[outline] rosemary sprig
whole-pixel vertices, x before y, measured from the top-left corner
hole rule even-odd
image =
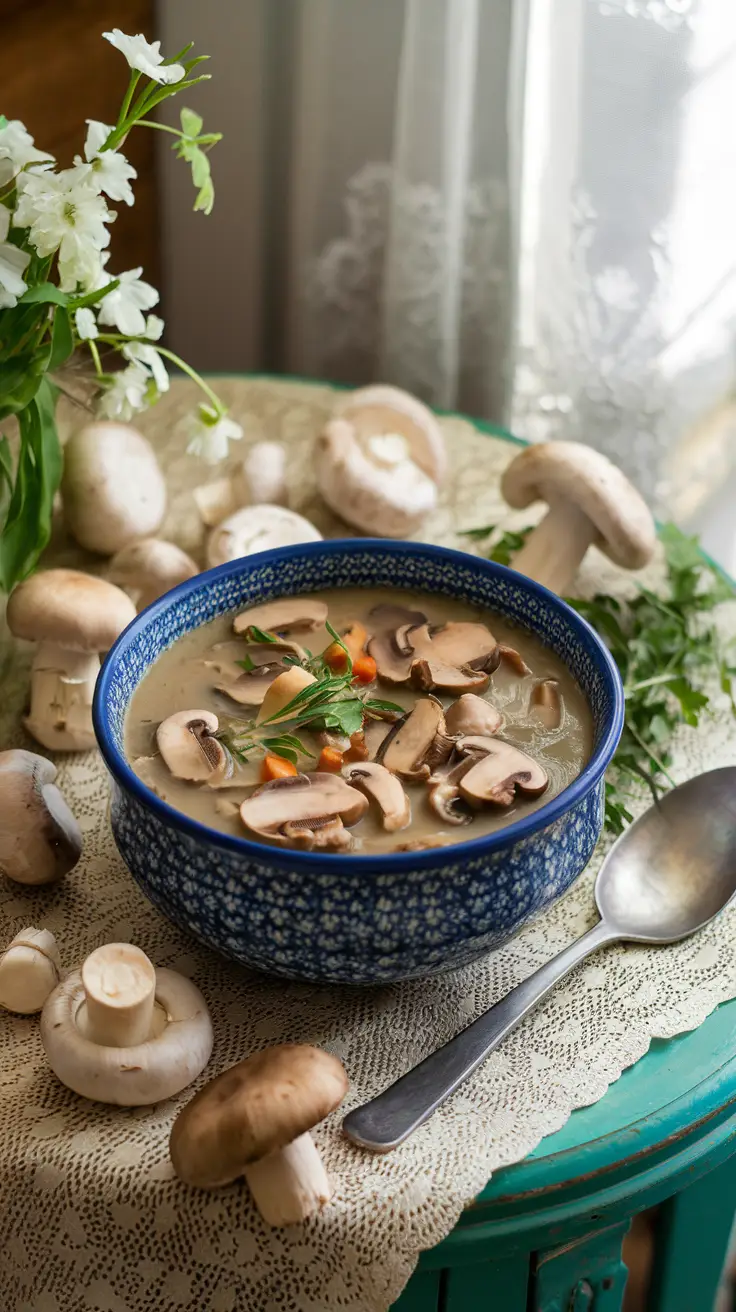
[[[697,726],[710,701],[707,689],[716,681],[736,714],[733,680],[736,675],[733,653],[724,651],[711,615],[717,604],[736,596],[732,583],[702,556],[696,538],[687,536],[670,523],[659,531],[665,549],[666,593],[661,597],[641,584],[633,602],[623,603],[602,593],[589,600],[569,599],[570,604],[594,626],[606,642],[623,678],[626,702],[624,730],[606,784],[606,827],[617,834],[633,819],[628,806],[633,786],[645,784],[655,797],[673,784],[670,774],[672,738],[680,725]],[[497,534],[495,527],[473,530],[468,535],[479,541],[490,537],[489,557],[507,565],[531,531]]]
[[[314,655],[307,650],[307,660],[301,663],[296,657],[284,657],[284,663],[289,666],[300,665],[315,676],[316,681],[299,691],[285,707],[258,725],[253,721],[241,721],[218,736],[238,760],[245,761],[250,751],[262,747],[297,763],[297,755],[313,756],[295,733],[276,732],[276,736],[263,736],[263,731],[287,726],[294,731],[307,728],[315,731],[330,730],[350,737],[362,728],[365,715],[375,716],[385,712],[402,713],[403,709],[394,703],[364,696],[352,683],[352,658],[343,640],[328,621],[326,628],[332,641],[343,647],[346,657],[345,673],[336,674],[326,662],[322,654]],[[247,640],[255,642],[278,641],[275,637],[252,627],[247,632]],[[254,668],[246,654],[245,660],[236,662],[245,669]]]

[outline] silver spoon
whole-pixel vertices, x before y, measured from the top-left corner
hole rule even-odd
[[[343,1121],[343,1131],[355,1143],[374,1152],[387,1152],[398,1146],[440,1106],[574,966],[598,948],[617,941],[660,944],[674,943],[702,929],[727,905],[736,892],[736,766],[706,772],[672,790],[650,808],[615,842],[596,879],[595,896],[601,919],[592,929],[530,976],[465,1029],[373,1099],[350,1112]]]

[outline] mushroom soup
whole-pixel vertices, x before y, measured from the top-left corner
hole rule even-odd
[[[229,834],[297,849],[367,854],[452,844],[484,835],[536,809],[561,792],[580,773],[592,750],[592,719],[583,695],[564,663],[534,637],[489,613],[440,596],[373,588],[328,591],[266,603],[213,621],[180,639],[158,659],[134,693],[126,720],[126,752],[135,772],[160,798],[193,818]]]

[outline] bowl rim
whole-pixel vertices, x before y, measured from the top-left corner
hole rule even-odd
[[[593,789],[608,768],[624,727],[624,691],[620,674],[606,645],[587,620],[551,590],[504,565],[456,549],[420,542],[366,537],[329,539],[266,550],[205,570],[170,590],[135,617],[109,650],[97,679],[93,704],[93,725],[99,749],[113,780],[168,827],[172,827],[203,844],[274,866],[287,866],[313,873],[334,873],[352,870],[358,875],[419,870],[482,858],[509,847],[554,823]],[[609,722],[600,741],[583,770],[566,788],[537,810],[486,835],[428,849],[375,854],[310,852],[278,847],[222,832],[190,817],[161,799],[138,777],[114,741],[108,720],[107,697],[117,661],[132,640],[174,604],[213,582],[244,572],[252,566],[274,565],[300,555],[356,554],[376,549],[399,557],[409,555],[430,557],[501,578],[511,578],[561,612],[570,625],[591,638],[609,682],[612,706]]]

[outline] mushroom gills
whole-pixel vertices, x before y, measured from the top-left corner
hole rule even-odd
[[[241,804],[240,813],[244,825],[253,832],[276,843],[285,844],[296,841],[305,848],[344,848],[354,841],[346,828],[357,823],[368,809],[368,800],[361,792],[351,787],[339,776],[323,772],[302,774],[272,781],[259,788]]]
[[[386,767],[374,762],[361,762],[344,767],[343,776],[348,783],[364,792],[377,803],[382,815],[384,829],[391,832],[397,831],[407,827],[411,819],[411,808],[409,800],[399,779]]]
[[[368,646],[368,652],[376,661],[378,678],[395,685],[411,682],[424,689],[434,688],[454,692],[486,688],[488,676],[497,666],[500,658],[498,644],[485,624],[453,621],[441,626],[430,626],[426,622],[416,623],[403,618],[396,628],[376,634]]]
[[[238,635],[244,634],[249,628],[255,627],[268,632],[283,635],[298,631],[312,631],[325,624],[328,614],[328,609],[325,603],[306,595],[298,598],[285,598],[253,607],[238,614],[233,622],[233,631]]]
[[[425,780],[429,777],[431,769],[428,759],[438,738],[440,755],[445,749],[442,739],[445,734],[444,716],[441,703],[432,698],[421,698],[404,718],[396,722],[379,749],[378,762],[408,781]],[[449,754],[450,745],[444,755]]]
[[[461,795],[471,806],[479,807],[489,803],[504,807],[512,805],[517,790],[525,797],[539,797],[548,787],[548,777],[543,768],[530,757],[511,744],[497,738],[469,736],[458,740],[456,749],[462,754],[470,754],[474,759],[470,770],[461,776],[458,784]]]
[[[218,717],[207,710],[191,710],[176,713],[163,721],[157,729],[156,738],[158,749],[171,774],[182,780],[201,783],[214,783],[232,775],[234,766],[231,756],[215,736],[219,727]]]

